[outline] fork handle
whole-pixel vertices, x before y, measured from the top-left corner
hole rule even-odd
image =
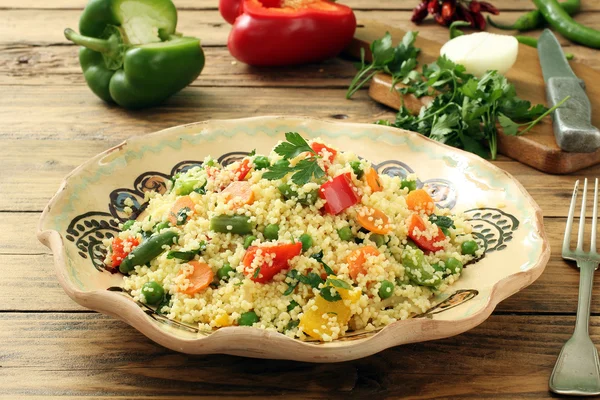
[[[574,336],[584,336],[589,337],[589,324],[591,300],[592,289],[593,285],[594,271],[598,267],[598,263],[593,261],[577,261],[577,264],[580,270],[580,280],[579,287],[578,304]]]

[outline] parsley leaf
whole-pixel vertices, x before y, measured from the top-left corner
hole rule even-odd
[[[268,180],[273,180],[280,179],[286,176],[290,172],[294,169],[289,165],[289,161],[285,160],[280,160],[280,161],[271,165],[265,173],[263,173],[262,177]]]
[[[312,178],[319,179],[325,175],[325,171],[320,167],[317,161],[320,156],[315,152],[301,135],[295,132],[286,132],[286,141],[281,143],[275,147],[274,151],[284,158],[268,167],[267,171],[261,176],[268,180],[283,179],[288,173],[293,173],[291,178],[294,183],[301,186],[309,182]],[[288,160],[296,157],[301,154],[307,152],[312,155],[299,161],[293,167]]]
[[[287,142],[283,142],[278,145],[274,148],[274,152],[284,157],[284,159],[290,159],[295,157],[305,152],[309,152],[316,155],[316,153],[308,144],[304,138],[299,134],[295,132],[286,132],[285,135]]]
[[[320,290],[320,294],[326,301],[331,302],[333,302],[342,300],[342,298],[340,294],[331,286],[325,286]],[[333,288],[333,292],[332,294],[332,290]]]
[[[298,162],[294,167],[295,172],[292,176],[292,180],[295,184],[299,185],[303,185],[307,183],[313,176],[317,179],[323,177],[325,173],[321,167],[318,164],[314,158],[310,158],[308,159],[304,159]]]

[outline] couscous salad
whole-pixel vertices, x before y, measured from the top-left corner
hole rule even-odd
[[[123,285],[137,300],[152,306],[169,318],[207,330],[236,325],[273,330],[301,340],[314,339],[330,342],[354,330],[372,330],[423,312],[432,306],[432,297],[459,279],[465,264],[481,256],[483,251],[472,238],[470,225],[447,209],[438,209],[427,191],[417,188],[416,176],[398,177],[379,175],[370,162],[352,153],[332,148],[320,139],[308,140],[290,131],[269,155],[251,154],[237,162],[222,166],[209,157],[203,163],[175,176],[166,193],[147,192],[147,207],[142,215],[123,224],[120,234],[106,243],[109,250],[105,261],[108,267],[125,275]]]

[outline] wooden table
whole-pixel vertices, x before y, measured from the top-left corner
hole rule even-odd
[[[40,213],[67,173],[90,157],[128,138],[180,124],[215,118],[233,118],[274,114],[306,115],[325,119],[369,122],[394,116],[392,111],[371,101],[363,90],[351,101],[344,100],[345,89],[355,71],[350,60],[336,59],[296,68],[258,69],[234,62],[225,45],[229,28],[219,15],[215,0],[175,0],[180,10],[178,30],[202,39],[207,58],[206,68],[198,81],[160,107],[134,113],[101,103],[86,87],[78,65],[76,47],[68,44],[62,35],[63,27],[76,27],[84,0],[0,0],[0,241],[0,397],[122,397],[126,398],[211,396],[229,398],[284,395],[288,398],[378,397],[459,398],[548,398],[547,381],[559,351],[573,330],[579,272],[561,259],[559,251],[573,180],[600,175],[600,167],[587,169],[573,176],[549,176],[501,156],[494,163],[517,177],[542,207],[553,253],[544,275],[534,284],[503,302],[486,322],[467,333],[440,341],[401,346],[361,360],[331,365],[248,359],[219,355],[202,357],[179,354],[158,346],[124,323],[82,308],[68,298],[54,276],[52,255],[34,237]],[[360,19],[375,19],[407,29],[413,28],[408,19],[417,0],[347,0]],[[500,0],[503,21],[513,20],[532,4],[526,0]],[[583,0],[585,12],[576,19],[600,29],[600,1]],[[582,62],[600,69],[599,51],[563,43]],[[595,288],[592,306],[591,335],[600,344],[600,287]],[[447,40],[447,31],[429,21],[418,28],[421,35],[440,41]]]

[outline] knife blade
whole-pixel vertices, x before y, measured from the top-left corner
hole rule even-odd
[[[574,73],[565,57],[559,42],[549,29],[545,29],[538,41],[538,53],[546,88],[548,106],[552,107],[568,95],[570,99],[553,112],[553,125],[555,137],[558,145],[562,150],[570,152],[592,152],[600,148],[600,131],[591,124],[591,105],[585,92],[583,82]]]

